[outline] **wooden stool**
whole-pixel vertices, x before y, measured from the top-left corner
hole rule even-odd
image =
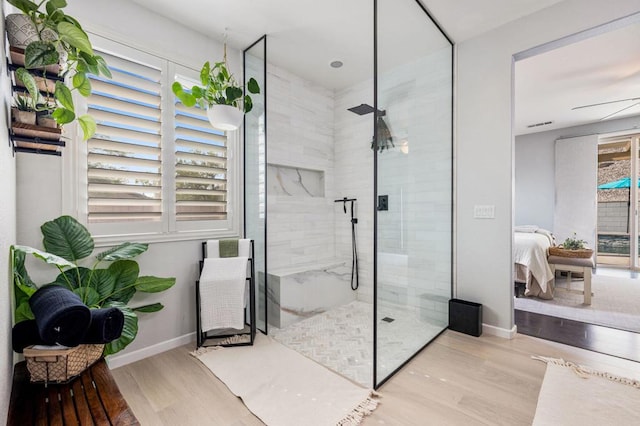
[[[548,257],[548,262],[555,276],[556,271],[567,271],[567,287],[566,291],[580,293],[584,294],[584,299],[583,303],[587,305],[591,305],[592,290],[591,292],[592,282],[592,270],[595,265],[592,257],[588,258],[580,258],[556,256],[552,255]],[[583,291],[571,289],[571,272],[582,273],[584,277],[584,289]],[[556,289],[564,290],[564,289],[556,287]]]
[[[36,384],[30,383],[25,361],[15,364],[10,404],[7,425],[107,425],[120,426],[139,425],[138,421],[120,392],[104,360],[102,358],[68,384],[50,384],[46,387],[42,384]]]

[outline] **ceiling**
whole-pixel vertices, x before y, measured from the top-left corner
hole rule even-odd
[[[242,50],[264,34],[268,34],[268,60],[298,75],[332,89],[340,89],[372,77],[373,49],[372,43],[373,27],[373,0],[183,0],[179,2],[172,0],[131,0],[136,3],[215,39],[222,40],[226,32],[229,46]],[[458,42],[473,37],[505,23],[556,3],[561,0],[422,0],[453,41]],[[378,0],[380,22],[396,31],[387,31],[378,41],[393,43],[396,48],[387,50],[380,63],[398,63],[399,58],[405,57],[407,62],[419,39],[422,52],[447,45],[446,40],[437,29],[422,25],[419,34],[415,34],[413,22],[402,22],[408,19],[426,21],[424,15],[414,1]],[[341,69],[333,69],[328,64],[337,59],[345,63]]]
[[[619,29],[606,32],[590,38],[516,62],[515,69],[515,134],[523,134],[627,117],[640,114],[640,51],[637,44],[640,39],[640,23],[633,23]],[[530,128],[526,126],[548,122],[553,123]],[[574,108],[593,104],[589,107],[574,109]]]
[[[264,34],[268,35],[268,61],[330,89],[337,90],[372,77],[372,23],[373,19],[372,0],[181,0],[131,0],[136,3],[215,39],[222,40],[226,32],[229,46],[243,49]],[[633,103],[618,103],[572,110],[578,106],[628,98],[640,97],[640,55],[634,58],[640,33],[640,25],[633,25],[576,43],[559,49],[518,61],[516,67],[515,135],[594,122]],[[459,43],[561,1],[557,0],[421,0],[452,41]],[[446,39],[434,28],[418,24],[425,17],[413,1],[379,0],[379,16],[385,30],[379,38],[380,47],[379,62],[381,69],[387,64],[408,62],[420,39],[419,50],[423,53],[446,46]],[[640,105],[613,116],[617,118],[640,113]],[[345,65],[338,69],[330,68],[329,62],[340,59]],[[550,121],[550,125],[528,128],[527,125]],[[420,25],[420,34],[413,31],[416,25]],[[383,50],[385,45],[396,47]],[[408,23],[405,16],[412,16]]]

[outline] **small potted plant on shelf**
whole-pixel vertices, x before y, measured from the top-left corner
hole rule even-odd
[[[209,120],[213,127],[222,130],[234,130],[238,128],[244,115],[252,110],[253,104],[251,97],[248,93],[244,93],[242,86],[238,83],[228,69],[226,57],[226,43],[224,49],[224,61],[215,63],[211,66],[210,62],[206,61],[200,72],[200,78],[202,86],[195,85],[189,89],[183,87],[180,82],[174,82],[172,89],[174,93],[185,106],[190,107],[197,105],[202,109],[206,109]],[[247,91],[252,94],[260,93],[259,85],[253,77],[247,83]]]
[[[23,38],[9,35],[9,41],[24,47],[24,68],[19,68],[16,72],[16,77],[20,79],[36,103],[40,103],[41,95],[35,76],[47,79],[46,69],[54,65],[60,65],[60,76],[71,83],[71,89],[60,81],[56,81],[51,94],[49,84],[46,85],[47,99],[51,95],[56,107],[51,115],[59,125],[63,125],[76,120],[83,132],[84,140],[91,138],[96,130],[96,121],[89,114],[77,115],[71,92],[75,91],[87,98],[91,93],[91,85],[87,74],[102,75],[111,78],[111,74],[103,58],[95,54],[87,34],[76,19],[64,13],[62,9],[67,6],[66,0],[51,0],[35,3],[29,0],[7,0],[10,4],[22,11],[24,15],[19,19],[14,17],[10,20],[11,14],[7,19],[7,26],[10,33],[17,31],[26,34]]]
[[[586,240],[578,239],[577,234],[574,232],[572,237],[566,238],[564,242],[560,245],[556,247],[549,247],[549,254],[552,255],[564,257],[589,258],[593,255],[593,250],[588,248]]]
[[[20,96],[20,95],[14,98],[14,104],[12,108],[12,121],[25,124],[34,125],[36,124],[36,111],[31,98],[27,96]]]

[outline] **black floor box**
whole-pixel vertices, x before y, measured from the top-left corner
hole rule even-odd
[[[449,299],[449,329],[477,337],[482,334],[482,304],[456,299]]]

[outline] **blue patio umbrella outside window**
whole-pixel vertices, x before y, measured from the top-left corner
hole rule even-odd
[[[602,184],[597,187],[598,190],[617,189],[628,189],[628,195],[627,206],[628,204],[627,213],[627,232],[629,232],[629,216],[630,196],[631,180],[629,176],[624,178]],[[640,178],[637,183],[637,185],[640,189]]]

